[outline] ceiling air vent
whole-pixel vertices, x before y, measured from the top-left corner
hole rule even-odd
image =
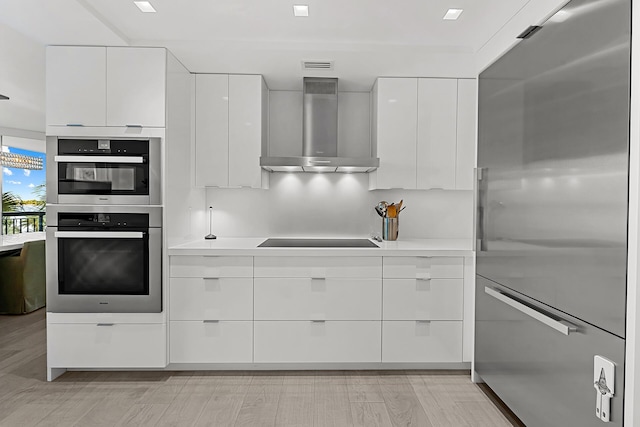
[[[526,29],[519,35],[518,34],[517,38],[522,39],[527,39],[531,37],[536,33],[543,27],[541,26],[531,26]]]
[[[305,70],[333,70],[333,61],[302,61],[302,69]]]

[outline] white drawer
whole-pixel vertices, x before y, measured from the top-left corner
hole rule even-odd
[[[463,279],[431,279],[427,280],[413,279],[384,279],[383,306],[383,320],[463,320]]]
[[[255,257],[255,277],[288,277],[325,278],[329,277],[346,278],[378,278],[382,277],[382,261],[381,257]]]
[[[54,323],[47,325],[47,355],[49,367],[72,368],[162,368],[166,366],[166,329],[164,324],[68,324]]]
[[[380,320],[382,309],[382,279],[341,279],[335,278],[321,279],[299,278],[255,278],[254,283],[255,301],[254,312],[256,320]]]
[[[253,355],[253,323],[249,321],[227,321],[213,322],[191,321],[171,321],[170,326],[170,363],[251,363]]]
[[[382,321],[383,332],[382,345],[382,362],[438,362],[443,363],[462,362],[462,321],[432,321],[428,322],[418,321]]]
[[[463,258],[459,257],[383,257],[383,278],[463,278]]]
[[[170,278],[170,320],[253,320],[253,278],[230,278],[224,277],[215,279],[191,278]]]
[[[321,322],[299,321],[255,321],[254,326],[254,363],[341,362],[380,362],[381,338],[381,321],[331,321]]]
[[[172,256],[170,260],[170,277],[204,277],[208,278],[229,277],[253,277],[253,257],[231,256]]]

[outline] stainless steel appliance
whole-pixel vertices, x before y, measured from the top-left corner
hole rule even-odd
[[[47,137],[47,146],[53,148],[47,151],[47,203],[58,204],[83,204],[159,205],[161,201],[160,169],[161,165],[160,154],[160,142],[159,138],[135,139],[99,139]]]
[[[49,206],[47,210],[48,225],[47,230],[47,312],[120,312],[162,312],[161,207],[83,206]]]
[[[631,0],[573,0],[537,30],[479,75],[478,195],[475,370],[527,426],[599,426],[607,419],[615,426],[623,426],[627,228]],[[600,367],[597,355],[613,362],[614,366]],[[601,393],[610,386],[610,395]]]

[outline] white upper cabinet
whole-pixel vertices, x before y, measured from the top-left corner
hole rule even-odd
[[[381,164],[378,170],[370,174],[370,189],[387,189],[391,188],[465,190],[473,188],[473,170],[475,162],[475,116],[476,80],[470,79],[391,78],[378,78],[373,91],[373,138]]]
[[[166,50],[162,48],[148,48],[108,47],[107,52],[107,126],[124,126],[128,125],[148,127],[164,127],[165,123],[166,65]]]
[[[239,187],[266,188],[268,184],[268,173],[262,170],[259,164],[263,139],[267,138],[268,91],[261,75],[224,75],[196,74],[196,155],[196,185],[200,187]]]
[[[377,145],[377,155],[380,159],[380,167],[370,175],[370,187],[375,188],[395,188],[416,189],[416,146],[418,102],[418,79],[412,78],[379,78],[374,89],[374,97],[373,101],[376,105],[373,121],[373,131],[376,135]]]
[[[266,85],[261,75],[229,75],[229,187],[240,187],[263,188],[263,171],[260,166],[260,160],[263,139],[266,138],[268,121],[264,116],[266,101],[268,97]]]
[[[417,163],[417,189],[456,189],[456,128],[457,106],[457,79],[430,79],[420,78],[418,82],[418,122],[416,159]]]
[[[47,48],[46,92],[47,113],[46,118],[47,125],[56,126],[78,125],[83,126],[128,126],[165,127],[167,51],[163,48],[98,47],[52,46]]]
[[[195,79],[196,89],[195,154],[195,178],[196,186],[203,187],[207,186],[224,187],[229,186],[229,76],[214,74],[196,74]]]
[[[46,52],[46,119],[47,125],[62,126],[72,125],[87,126],[105,126],[106,120],[106,47],[85,47],[49,46]]]
[[[474,187],[474,170],[476,163],[476,121],[477,89],[477,81],[474,79],[462,79],[458,81],[458,109],[457,132],[456,177],[456,189],[463,190],[472,190]]]

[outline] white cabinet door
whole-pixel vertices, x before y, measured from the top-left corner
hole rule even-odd
[[[105,126],[106,120],[106,47],[48,46],[46,52],[46,125],[60,125]]]
[[[384,279],[391,278],[422,279],[440,278],[444,279],[463,278],[463,258],[459,257],[383,257],[383,275]]]
[[[358,362],[362,363],[371,362],[381,362],[381,321],[332,321],[320,322],[298,321],[255,321],[254,326],[254,363],[287,363]]]
[[[253,358],[253,326],[251,321],[224,321],[220,322],[172,321],[170,325],[170,363],[251,363]]]
[[[477,81],[472,79],[460,79],[458,82],[458,109],[457,132],[456,189],[463,190],[472,190],[474,187],[474,170],[476,162],[476,127]]]
[[[177,277],[214,278],[229,277],[253,277],[253,257],[243,256],[172,256],[170,263],[170,277]]]
[[[263,137],[266,137],[265,132],[267,120],[263,116],[263,98],[266,94],[266,86],[261,75],[229,75],[229,138],[228,142],[229,158],[229,187],[243,187],[262,188],[262,171],[260,164]]]
[[[463,320],[463,279],[430,279],[426,280],[412,279],[384,279],[383,320]]]
[[[382,279],[340,279],[334,278],[322,279],[300,278],[255,278],[254,283],[255,300],[254,311],[256,320],[380,320],[382,305]]]
[[[417,189],[455,189],[456,167],[456,130],[457,108],[457,79],[433,79],[419,78],[418,83],[418,112],[417,135]]]
[[[377,143],[377,154],[380,159],[380,166],[371,176],[371,186],[378,189],[393,188],[416,189],[416,150],[418,99],[418,78],[378,78],[377,83],[377,99],[373,99],[376,104],[375,130]]]
[[[195,123],[195,180],[196,186],[202,187],[206,186],[225,187],[229,186],[229,76],[214,74],[196,74],[195,79],[196,90]]]
[[[380,278],[382,274],[382,261],[380,257],[331,257],[327,256],[317,257],[309,257],[305,256],[299,257],[261,256],[254,259],[254,277],[272,277],[276,278],[283,277],[317,278]]]
[[[382,362],[445,363],[455,363],[462,362],[462,321],[382,321]]]
[[[253,320],[253,279],[249,277],[191,278],[175,278],[170,278],[170,320]]]
[[[120,323],[108,324],[71,324],[47,323],[47,349],[48,367],[53,368],[160,368],[166,367],[166,329],[164,324],[126,324]]]
[[[107,47],[107,95],[106,104],[107,126],[124,126],[165,127],[166,63],[166,49],[160,48]]]

